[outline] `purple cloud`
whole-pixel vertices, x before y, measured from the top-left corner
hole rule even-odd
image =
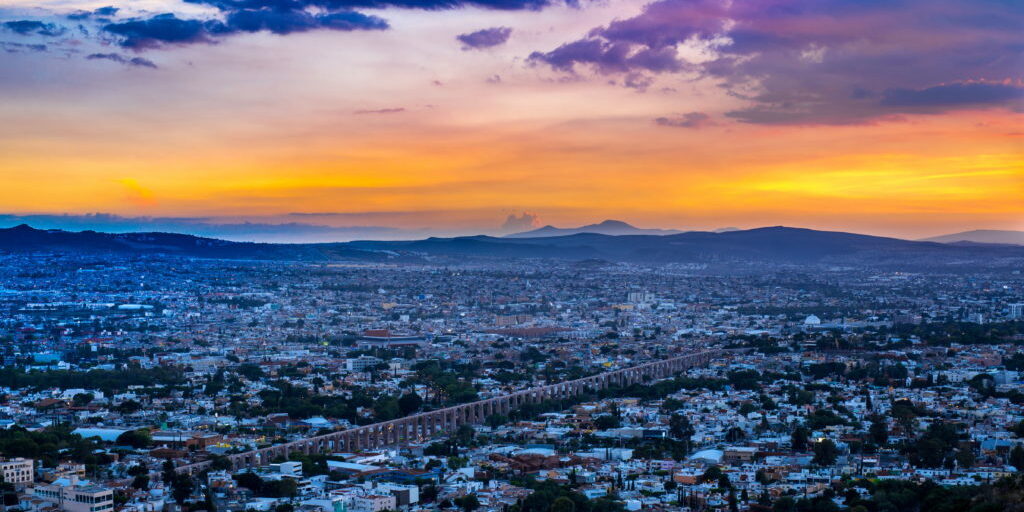
[[[637,75],[655,76],[682,72],[712,81],[748,104],[725,115],[742,122],[774,124],[838,124],[861,123],[904,113],[987,107],[1011,106],[1020,100],[1017,86],[1002,85],[1024,81],[1024,3],[993,0],[903,0],[899,2],[830,0],[657,0],[647,5],[639,15],[592,29],[587,36],[547,51],[534,52],[528,60],[570,74],[622,75],[621,84],[645,83]],[[680,44],[705,47],[705,58],[689,62],[679,50]]]
[[[37,20],[16,20],[3,22],[3,27],[20,35],[37,35],[51,37],[56,37],[64,34],[68,30],[58,25]]]
[[[512,32],[512,28],[508,27],[493,27],[465,34],[458,35],[456,39],[463,43],[463,50],[480,49],[490,48],[501,45],[508,41]]]
[[[41,52],[45,52],[49,50],[46,44],[28,44],[12,42],[0,42],[0,48],[1,48],[8,53],[20,53],[24,51]]]
[[[244,9],[230,12],[224,21],[212,20],[178,19],[173,13],[160,14],[147,19],[138,19],[104,25],[103,30],[122,37],[121,46],[134,49],[154,48],[169,44],[213,43],[217,37],[245,32],[267,31],[281,35],[318,29],[342,31],[365,30],[383,30],[389,28],[387,22],[381,18],[352,11],[341,11],[322,14],[314,14],[299,10],[273,10],[265,9]]]
[[[911,107],[922,107],[926,108],[939,107],[996,104],[1018,101],[1024,99],[1024,86],[998,83],[956,83],[931,87],[919,90],[907,89],[891,89],[884,91],[881,103],[888,106]]]
[[[708,114],[700,112],[689,112],[672,116],[655,118],[655,123],[661,126],[675,127],[697,129],[703,128],[714,124],[711,118]]]
[[[314,15],[302,10],[283,11],[264,9],[253,10],[247,9],[233,12],[227,15],[225,33],[238,31],[247,32],[267,31],[281,35],[318,29],[326,29],[342,31],[365,30],[383,30],[389,28],[387,22],[380,18],[351,11],[345,11],[319,15]]]
[[[454,9],[466,7],[476,7],[497,10],[538,10],[553,4],[555,0],[185,0],[186,2],[213,6],[223,11],[232,11],[246,9],[303,10],[309,8],[335,10],[396,8],[429,10],[433,11]],[[565,3],[576,5],[575,1],[571,0]]]
[[[405,112],[407,110],[403,107],[393,107],[391,108],[371,109],[361,110],[357,110],[353,113],[359,115],[376,114],[392,114]]]
[[[189,19],[180,19],[170,12],[147,19],[140,19],[108,24],[103,27],[105,31],[123,37],[120,44],[126,48],[141,49],[158,47],[165,44],[176,44],[207,43],[212,42],[211,34],[216,33],[222,33],[226,30],[224,24],[216,20],[204,21]]]
[[[121,64],[138,67],[144,67],[153,69],[157,68],[156,64],[149,60],[139,57],[134,57],[130,58],[114,53],[95,53],[87,56],[86,59],[91,60],[107,60]]]

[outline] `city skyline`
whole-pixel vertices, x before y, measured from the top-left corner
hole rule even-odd
[[[534,211],[546,225],[567,226],[617,219],[650,228],[705,229],[783,225],[918,238],[974,229],[1024,229],[1024,168],[1022,164],[1022,8],[1011,2],[890,2],[721,1],[491,2],[164,1],[118,2],[16,0],[0,8],[0,93],[9,100],[0,105],[0,173],[4,214],[82,215],[99,212],[131,218],[214,218],[218,221],[390,228],[409,235],[496,233],[508,215]]]

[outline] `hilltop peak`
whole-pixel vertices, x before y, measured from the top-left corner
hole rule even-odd
[[[587,233],[615,236],[628,235],[662,235],[677,234],[681,232],[677,230],[651,229],[638,228],[624,221],[612,219],[606,219],[599,223],[570,228],[559,228],[552,225],[547,225],[538,229],[507,235],[506,238],[533,238],[562,236]]]

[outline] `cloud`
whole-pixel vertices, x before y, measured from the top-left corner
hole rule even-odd
[[[881,103],[887,106],[912,107],[938,107],[999,104],[1017,101],[1024,99],[1024,86],[998,83],[954,83],[917,90],[909,89],[889,89],[883,92]]]
[[[44,44],[28,44],[12,42],[0,42],[0,48],[9,53],[20,53],[24,51],[40,52],[44,52],[48,51],[48,46]]]
[[[672,116],[655,118],[655,123],[661,126],[676,127],[698,129],[714,124],[709,115],[701,112],[689,112]]]
[[[380,9],[393,8],[437,11],[471,7],[498,10],[538,10],[553,4],[556,0],[185,0],[189,3],[211,6],[224,13],[224,19],[180,19],[173,13],[160,14],[147,19],[135,19],[109,24],[103,27],[106,31],[122,37],[121,46],[138,50],[176,44],[213,43],[217,37],[243,32],[266,31],[281,35],[320,29],[343,31],[366,30],[384,30],[390,28],[387,21],[379,17],[358,12],[353,9]],[[459,36],[468,38],[464,43],[468,46],[482,48],[504,43],[512,30],[504,26]],[[565,0],[566,5],[576,5],[575,0]],[[77,19],[88,17],[87,13],[81,13]]]
[[[114,53],[95,53],[87,56],[86,59],[91,60],[109,60],[121,64],[138,67],[143,67],[155,69],[157,68],[156,64],[147,59],[139,57],[134,57],[130,58]]]
[[[538,215],[530,212],[522,212],[519,216],[514,213],[508,215],[500,229],[503,232],[520,232],[538,228],[542,225]]]
[[[213,43],[217,37],[246,32],[267,31],[281,35],[320,29],[342,31],[365,30],[383,30],[389,28],[388,23],[381,18],[352,11],[341,11],[322,14],[313,14],[300,10],[277,10],[263,8],[259,9],[242,9],[229,12],[224,21],[216,20],[179,19],[172,13],[160,14],[147,19],[137,19],[107,24],[103,30],[122,37],[121,46],[134,49],[154,48],[169,44]]]
[[[102,18],[108,18],[115,15],[121,10],[117,7],[111,6],[104,6],[91,11],[80,10],[67,15],[66,18],[73,20],[85,20],[96,16]]]
[[[37,35],[51,37],[56,37],[65,34],[67,29],[58,25],[37,20],[16,20],[3,22],[3,27],[20,35]]]
[[[203,21],[191,19],[179,19],[172,13],[165,13],[146,19],[139,19],[107,24],[102,28],[106,31],[122,37],[121,46],[128,48],[139,49],[159,47],[164,44],[177,44],[208,43],[212,42],[212,34],[225,33],[225,26],[220,22],[215,20]]]
[[[463,50],[480,49],[489,48],[501,45],[508,41],[512,32],[512,28],[508,27],[494,27],[484,29],[469,33],[459,35],[455,38],[463,44]]]
[[[95,38],[95,42],[105,45],[115,42],[122,47],[138,51],[191,44],[214,44],[224,37],[242,33],[265,32],[282,35],[319,30],[346,31],[381,30],[391,29],[388,21],[378,16],[357,12],[357,9],[412,9],[435,11],[469,8],[511,11],[520,10],[539,10],[554,4],[577,6],[576,0],[184,0],[188,3],[211,7],[219,11],[216,15],[204,18],[185,17],[175,12],[116,19],[121,10],[112,5],[89,10],[79,10],[63,14],[61,18],[79,21],[77,28],[81,36]],[[68,29],[57,24],[38,20],[0,21],[0,27],[22,35],[55,36],[63,35]],[[505,42],[512,30],[506,27],[498,27],[460,36],[468,47],[484,48]],[[82,44],[79,39],[68,44]],[[9,46],[6,51],[19,51]],[[137,65],[145,66],[145,62],[137,61]]]
[[[927,109],[933,112],[980,107],[1010,107],[1020,98],[1011,86],[997,84],[1024,80],[1024,3],[995,0],[902,0],[898,2],[830,0],[781,0],[759,1],[709,0],[657,0],[645,6],[640,14],[594,28],[585,37],[530,55],[529,62],[572,75],[623,76],[614,82],[628,87],[651,82],[650,78],[672,74],[687,80],[701,79],[718,86],[745,104],[725,114],[742,122],[772,124],[840,124],[863,123]]]
[[[401,113],[407,110],[403,107],[395,107],[391,108],[374,109],[364,110],[357,110],[353,113],[357,115],[378,114],[388,114]]]
[[[388,22],[380,18],[352,11],[346,11],[315,15],[299,10],[281,11],[263,8],[265,9],[245,9],[232,12],[227,16],[225,33],[240,31],[247,32],[267,31],[281,35],[318,29],[326,29],[342,31],[365,30],[383,30],[389,28]]]
[[[209,5],[223,11],[233,11],[246,9],[303,10],[309,8],[333,10],[369,9],[381,9],[392,8],[430,10],[434,11],[473,7],[496,10],[538,10],[554,4],[554,0],[184,0],[189,3]],[[569,1],[568,5],[576,5],[575,1]]]

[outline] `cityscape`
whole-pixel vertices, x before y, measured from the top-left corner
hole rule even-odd
[[[731,267],[725,274],[708,265],[476,258],[430,263],[372,263],[218,260],[149,253],[10,251],[0,261],[3,356],[0,446],[7,508],[29,511],[180,510],[351,512],[390,510],[906,510],[1014,509],[1021,495],[1019,470],[1024,464],[1024,276],[1016,264],[940,272],[829,265]]]
[[[1024,512],[1024,0],[0,0],[0,512]]]

